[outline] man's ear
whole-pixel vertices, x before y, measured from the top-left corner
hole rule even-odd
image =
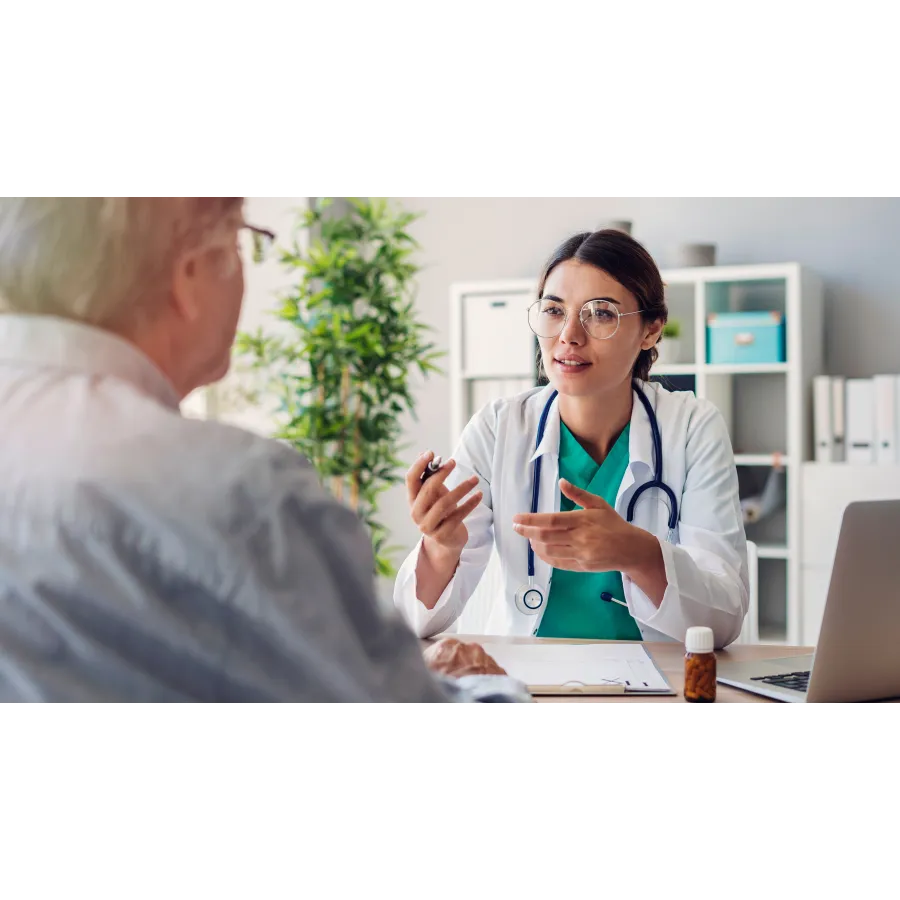
[[[641,350],[647,350],[656,345],[662,332],[663,324],[662,320],[657,319],[646,326],[644,338],[641,345]]]
[[[200,270],[198,255],[193,251],[180,256],[176,261],[173,274],[172,294],[173,304],[180,316],[190,323],[196,321],[200,316],[200,306],[198,300],[198,285]]]

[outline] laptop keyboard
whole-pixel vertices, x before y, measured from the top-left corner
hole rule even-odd
[[[758,681],[802,692],[807,692],[810,673],[809,671],[803,671],[770,676],[752,677],[750,680]]]

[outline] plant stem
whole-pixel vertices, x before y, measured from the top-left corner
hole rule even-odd
[[[359,474],[361,466],[361,451],[360,422],[362,415],[362,404],[357,400],[356,410],[354,416],[353,442],[354,450],[354,461],[353,470],[351,474],[351,497],[350,504],[354,511],[358,511],[359,501]]]
[[[341,374],[341,386],[340,391],[341,411],[342,417],[345,421],[349,411],[350,381],[350,371],[348,366],[343,366]],[[336,480],[336,496],[338,500],[343,500],[344,481],[344,477],[335,476],[333,480],[333,486]],[[344,429],[338,442],[338,458],[343,460],[346,438],[346,430]],[[351,494],[351,505],[355,509],[352,496]]]

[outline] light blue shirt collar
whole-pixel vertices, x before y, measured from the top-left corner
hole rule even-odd
[[[171,408],[179,408],[179,399],[173,385],[151,360],[134,345],[111,332],[79,322],[54,316],[7,314],[0,314],[0,363],[15,363],[55,369],[81,371],[89,375],[118,377],[133,384]]]

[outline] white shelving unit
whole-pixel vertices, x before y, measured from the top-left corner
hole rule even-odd
[[[822,372],[823,322],[822,282],[813,272],[795,263],[663,270],[670,316],[682,323],[682,345],[687,359],[675,364],[659,365],[650,373],[673,389],[692,389],[698,397],[710,399],[722,412],[730,432],[743,496],[757,492],[773,465],[782,466],[787,480],[786,507],[766,520],[747,527],[747,536],[759,546],[759,620],[753,630],[764,643],[798,643],[803,633],[801,605],[801,464],[812,458],[812,378]],[[482,405],[487,391],[496,396],[512,395],[536,383],[536,341],[527,324],[526,308],[535,298],[536,280],[522,279],[456,284],[451,289],[451,385],[453,442],[457,440],[470,416]],[[708,365],[706,317],[714,312],[776,310],[785,314],[786,362],[752,365]],[[486,590],[493,589],[490,575]]]

